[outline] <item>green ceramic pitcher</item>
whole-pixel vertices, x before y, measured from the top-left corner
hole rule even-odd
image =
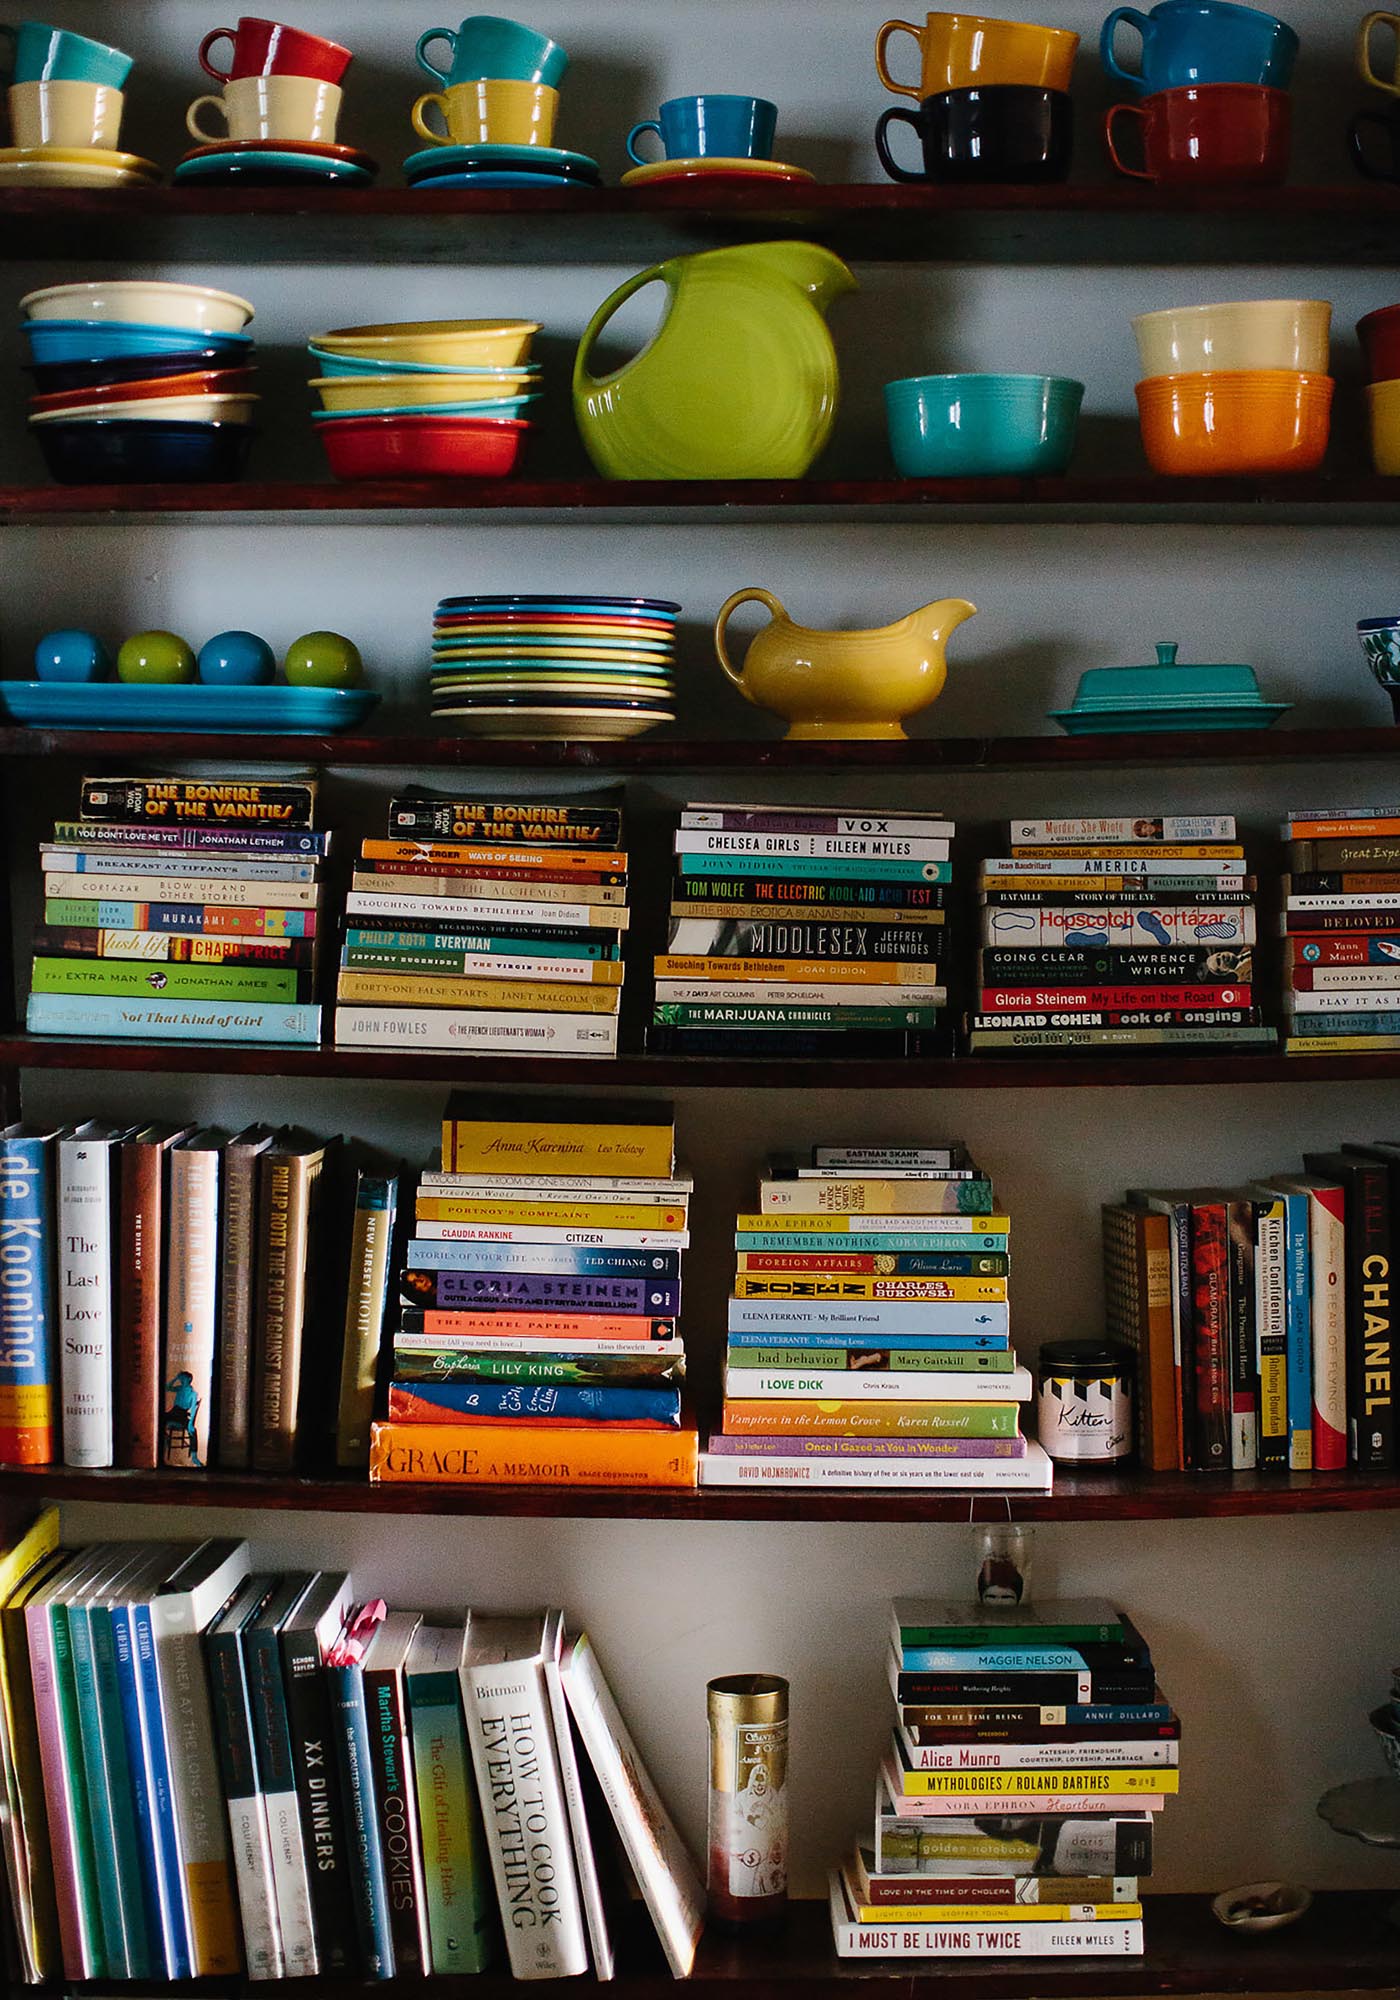
[[[824,315],[835,299],[856,288],[856,280],[843,262],[819,245],[782,240],[675,257],[639,273],[616,290],[597,310],[577,349],[573,382],[575,413],[584,444],[597,470],[608,478],[744,480],[800,477],[806,472],[828,438],[839,398],[837,360]],[[639,289],[659,280],[670,293],[664,316],[648,344],[622,367],[600,378],[591,373],[588,362],[597,337],[620,306]]]

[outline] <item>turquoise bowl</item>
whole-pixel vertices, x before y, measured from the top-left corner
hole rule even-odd
[[[898,472],[906,478],[956,478],[1063,475],[1072,457],[1084,384],[1067,378],[964,373],[906,378],[885,384],[884,394],[891,449]]]

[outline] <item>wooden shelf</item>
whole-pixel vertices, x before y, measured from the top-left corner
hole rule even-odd
[[[922,481],[887,477],[761,481],[610,481],[592,477],[337,482],[245,481],[234,484],[59,486],[0,486],[0,525],[110,519],[314,520],[322,514],[354,515],[363,526],[452,519],[465,512],[505,512],[542,521],[575,519],[581,512],[624,523],[655,523],[659,511],[684,522],[725,522],[750,509],[776,521],[895,522],[929,514],[951,522],[1259,522],[1271,525],[1378,525],[1400,519],[1400,478],[1306,475],[1252,479],[1167,478],[1144,474]]]
[[[1047,1496],[961,1492],[956,1494],[821,1489],[654,1491],[502,1486],[369,1485],[364,1478],[341,1475],[321,1479],[240,1473],[185,1473],[88,1470],[54,1467],[0,1468],[0,1497],[85,1501],[106,1507],[138,1505],[279,1511],[476,1517],[724,1521],[966,1522],[971,1518],[1006,1518],[1007,1510],[1027,1521],[1173,1520],[1400,1510],[1400,1473],[1230,1474],[1057,1472],[1055,1493]]]
[[[640,263],[688,249],[779,234],[813,238],[854,260],[931,260],[1061,264],[1393,264],[1400,193],[1355,179],[1338,186],[1219,190],[1174,195],[1120,183],[1090,186],[941,188],[880,183],[710,189],[703,186],[499,191],[405,189],[340,190],[143,188],[114,191],[5,190],[0,196],[0,246],[10,259],[136,258],[144,262],[323,262]]]

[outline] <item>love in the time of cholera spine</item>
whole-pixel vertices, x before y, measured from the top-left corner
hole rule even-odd
[[[0,1267],[5,1274],[0,1296],[0,1463],[15,1465],[52,1463],[55,1445],[56,1339],[54,1169],[57,1135],[14,1124],[0,1131]]]

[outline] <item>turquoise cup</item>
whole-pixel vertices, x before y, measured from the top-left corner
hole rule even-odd
[[[438,85],[450,86],[481,79],[512,79],[559,88],[568,67],[568,53],[550,37],[503,17],[479,16],[465,18],[457,29],[437,28],[423,34],[415,47],[419,67]],[[426,51],[441,41],[451,53],[445,69],[429,57]]]
[[[10,42],[12,52],[7,79],[13,84],[43,81],[78,81],[122,90],[135,60],[120,50],[75,33],[36,22],[24,22],[17,25],[0,24],[0,39]]]
[[[906,378],[884,385],[889,440],[897,470],[905,478],[952,478],[1057,476],[1066,472],[1073,451],[1084,385],[1068,378],[962,373]]]

